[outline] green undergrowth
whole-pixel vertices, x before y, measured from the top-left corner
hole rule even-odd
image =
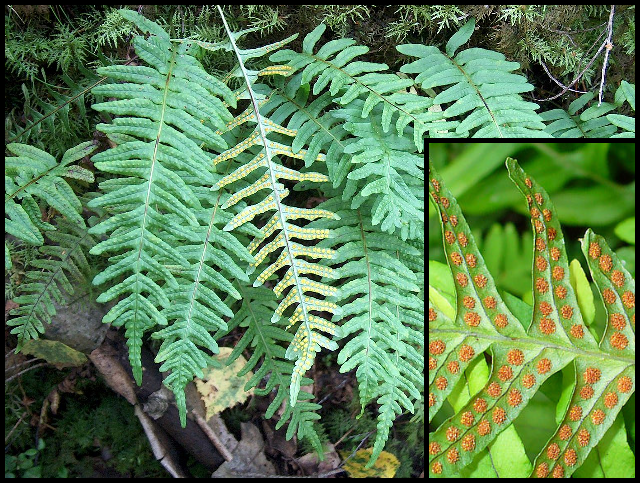
[[[635,110],[635,85],[624,79],[619,82],[612,93],[610,102],[599,102],[597,85],[571,102],[566,108],[554,108],[530,95],[537,89],[519,70],[521,64],[509,60],[503,53],[484,48],[465,46],[474,34],[476,22],[472,17],[442,46],[425,46],[417,52],[419,60],[404,68],[405,72],[419,72],[417,80],[429,96],[427,124],[428,136],[434,138],[465,137],[492,138],[635,138],[635,119],[627,114],[627,109]]]

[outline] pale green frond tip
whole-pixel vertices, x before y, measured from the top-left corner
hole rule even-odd
[[[463,27],[451,37],[446,46],[446,52],[450,57],[454,56],[457,49],[462,45],[467,42],[473,33],[475,26],[475,19],[472,17],[469,21],[465,23]]]

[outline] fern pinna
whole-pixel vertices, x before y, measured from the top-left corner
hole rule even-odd
[[[533,86],[522,76],[511,72],[519,68],[518,62],[508,62],[501,53],[479,48],[470,48],[456,54],[457,49],[468,41],[474,31],[475,20],[471,19],[455,34],[448,40],[445,54],[434,46],[421,46],[418,51],[420,60],[403,67],[403,71],[419,73],[416,81],[422,84],[423,89],[450,86],[433,98],[433,106],[454,102],[445,109],[434,110],[431,114],[432,121],[428,129],[433,132],[433,137],[442,137],[439,133],[452,131],[446,136],[467,137],[473,132],[473,137],[551,137],[544,130],[545,126],[540,115],[535,112],[539,105],[523,100],[519,93],[533,91]],[[461,115],[466,115],[462,121],[452,120]],[[400,49],[404,53],[411,53]]]
[[[500,296],[479,252],[458,205],[431,164],[429,168],[429,194],[440,215],[446,256],[452,273],[455,290],[455,308],[436,290],[430,291],[429,318],[429,418],[430,422],[448,398],[455,415],[442,423],[429,437],[429,475],[433,477],[498,476],[569,477],[584,463],[591,450],[598,445],[635,389],[635,281],[601,237],[588,230],[582,242],[582,249],[594,280],[603,298],[607,318],[606,329],[599,344],[592,328],[585,325],[572,286],[562,232],[548,194],[511,159],[506,159],[509,175],[527,199],[535,237],[533,272],[533,314],[529,325],[530,311]],[[511,424],[548,378],[570,365],[575,369],[575,388],[562,399],[560,420],[555,433],[540,452],[532,465],[524,453],[517,433]],[[487,368],[482,355],[488,349],[491,354],[491,371]],[[465,377],[468,382],[468,392],[455,390]]]

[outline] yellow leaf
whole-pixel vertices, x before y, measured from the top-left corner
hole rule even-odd
[[[386,451],[382,451],[379,457],[371,468],[364,468],[372,454],[373,448],[358,450],[355,456],[344,463],[344,468],[351,478],[393,478],[400,464],[396,456]],[[341,458],[345,459],[351,454],[349,451],[340,451]]]

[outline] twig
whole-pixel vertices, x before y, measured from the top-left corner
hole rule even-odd
[[[553,29],[541,25],[541,27],[546,28],[548,31],[565,35],[574,46],[574,47],[578,47],[574,40],[573,41],[572,35],[598,29],[605,25],[605,22],[603,24],[590,28],[573,31],[568,30],[568,31]]]
[[[603,91],[605,80],[606,74],[606,70],[608,59],[609,54],[613,47],[611,41],[613,30],[613,18],[615,9],[615,5],[612,5],[608,24],[607,28],[608,34],[605,44],[606,51],[602,69],[601,81],[600,85],[599,94],[599,101],[598,106],[600,106],[602,102]]]
[[[589,62],[585,68],[579,73],[573,81],[558,94],[549,98],[543,99],[538,99],[534,98],[535,101],[547,101],[555,99],[559,97],[569,90],[582,76],[586,71],[593,63],[596,59],[606,44],[606,42],[603,42],[599,49]],[[599,38],[603,35],[601,34]]]
[[[317,403],[320,405],[321,405],[328,399],[339,389],[347,383],[347,379],[345,378],[333,391],[325,396],[322,400]]]
[[[226,461],[230,461],[234,458],[231,453],[222,442],[218,436],[211,428],[207,423],[205,419],[196,412],[192,411],[194,417],[196,422],[205,433],[212,442],[218,451],[223,457]]]
[[[9,432],[5,437],[5,447],[9,442],[11,437],[14,432],[18,427],[23,420],[25,419],[28,414],[25,410],[18,420]]]
[[[10,367],[5,366],[5,373],[23,366],[26,365],[33,363],[33,362],[43,360],[40,358],[35,358],[33,359],[29,359],[25,361],[9,366]]]
[[[17,373],[10,377],[6,379],[5,380],[5,384],[6,384],[21,375],[36,368],[48,365],[48,362],[43,362],[38,364],[31,366],[24,370]]]
[[[571,87],[565,86],[552,75],[548,69],[544,61],[540,60],[540,62],[548,76],[559,86],[563,88],[564,90],[563,92],[569,91],[579,93],[586,93],[586,91],[582,91],[570,88]]]

